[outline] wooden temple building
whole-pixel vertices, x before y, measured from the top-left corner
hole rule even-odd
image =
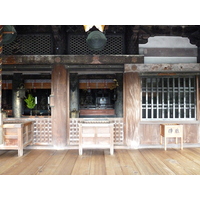
[[[87,30],[84,25],[19,25],[11,26],[5,25],[1,27],[1,72],[0,81],[1,125],[0,148],[5,149],[16,144],[16,139],[4,134],[11,123],[16,130],[18,124],[33,123],[27,130],[32,134],[32,140],[27,139],[27,145],[31,148],[70,149],[78,149],[79,141],[79,124],[86,120],[108,120],[114,125],[113,132],[114,149],[135,149],[147,147],[160,147],[160,124],[178,124],[183,125],[183,146],[200,146],[200,140],[200,100],[200,26],[190,25],[175,25],[171,26],[163,25],[104,25],[102,31],[95,25]],[[33,108],[28,108],[25,100],[30,96],[34,98]],[[96,33],[99,40],[90,43],[89,39],[92,33]],[[173,145],[175,138],[169,138],[167,142]]]

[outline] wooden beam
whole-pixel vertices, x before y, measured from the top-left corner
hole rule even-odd
[[[158,73],[160,72],[165,73],[175,72],[179,73],[184,72],[200,72],[200,63],[181,63],[179,64],[125,64],[125,68],[124,69],[125,73],[134,72],[143,73],[147,72],[152,73]]]
[[[135,63],[144,63],[144,56],[138,55],[13,55],[7,56],[3,55],[3,61],[2,59],[3,65],[41,65],[62,64],[89,64],[93,65],[100,64],[114,64]]]

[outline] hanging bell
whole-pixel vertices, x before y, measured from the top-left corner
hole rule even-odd
[[[3,28],[3,38],[2,43],[4,44],[8,44],[14,41],[17,35],[17,33],[14,27],[15,26],[8,25],[4,25]]]
[[[87,38],[86,41],[87,44],[90,50],[100,51],[101,50],[105,47],[107,40],[106,36],[101,32],[99,31],[94,30],[96,31],[93,31],[89,33]]]

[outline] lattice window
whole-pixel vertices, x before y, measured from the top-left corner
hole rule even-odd
[[[186,77],[182,76],[177,77],[142,77],[142,118],[145,119],[196,119],[196,85],[195,76],[188,76]]]
[[[122,145],[124,143],[124,139],[123,122],[123,118],[110,118],[108,119],[112,122],[110,123],[114,123],[114,144],[117,145]],[[79,128],[78,123],[86,119],[76,118],[71,118],[70,121],[70,132],[69,141],[70,145],[78,145],[79,143]]]
[[[122,34],[110,35],[106,35],[107,39],[107,41],[106,45],[104,49],[100,51],[95,51],[89,50],[88,45],[87,47],[86,41],[87,35],[75,34],[70,34],[68,37],[68,54],[75,55],[90,55],[97,54],[101,55],[112,54],[124,54],[124,38]]]
[[[32,34],[28,35],[17,35],[16,39],[11,43],[6,45],[3,45],[3,54],[6,55],[14,55],[12,54],[21,55],[48,55],[53,54],[53,45],[52,36],[49,34],[37,34],[33,35]]]

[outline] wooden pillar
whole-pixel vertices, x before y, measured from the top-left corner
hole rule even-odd
[[[197,63],[200,63],[200,46],[196,46],[198,47],[197,50]]]
[[[117,99],[115,103],[115,109],[116,117],[118,117],[122,118],[123,116],[123,74],[119,73],[119,75],[117,72],[116,77],[117,80],[119,85],[116,90],[117,90]]]
[[[79,109],[79,85],[78,74],[76,73],[71,73],[70,76],[70,111],[74,110],[78,111]]]
[[[131,148],[138,148],[140,141],[139,128],[139,124],[141,117],[141,102],[140,98],[141,90],[141,85],[140,78],[138,74],[139,73],[135,73],[129,72],[131,73],[125,73],[124,76],[124,110],[125,136],[125,140],[127,145]]]
[[[51,96],[50,102],[51,106],[52,116],[52,128],[53,140],[53,144],[56,148],[60,149],[64,148],[67,144],[67,138],[69,138],[69,134],[68,136],[69,130],[69,125],[68,127],[69,121],[69,74],[67,70],[65,69],[64,65],[58,65],[60,64],[53,66],[52,75]]]
[[[22,104],[23,106],[22,102],[23,100],[21,96],[20,95],[20,89],[23,84],[23,82],[24,82],[22,77],[22,73],[15,73],[13,74],[12,87],[12,102],[13,116],[16,118],[20,118],[22,114]]]
[[[4,143],[3,142],[2,136],[3,132],[3,119],[1,109],[2,111],[2,54],[3,46],[2,42],[3,38],[3,27],[4,26],[0,25],[0,144]]]

